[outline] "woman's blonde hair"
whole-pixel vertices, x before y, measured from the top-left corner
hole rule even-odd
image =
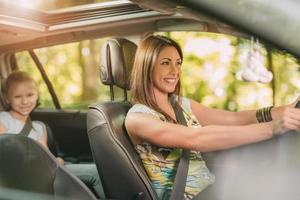
[[[174,47],[178,52],[180,56],[181,60],[183,60],[182,50],[177,42],[167,37],[159,35],[151,35],[144,38],[140,43],[137,49],[131,76],[131,96],[132,94],[131,100],[132,104],[140,103],[146,105],[151,108],[165,115],[167,119],[172,120],[170,116],[160,109],[155,100],[153,99],[151,94],[154,92],[150,90],[152,89],[153,81],[152,76],[154,65],[158,56],[162,49],[166,47]],[[174,94],[179,97],[180,95],[180,80],[179,80],[173,93],[170,93],[169,96]]]

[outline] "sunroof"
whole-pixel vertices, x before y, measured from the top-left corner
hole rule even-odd
[[[107,2],[102,1],[85,4],[81,3],[80,6],[77,1],[75,5],[69,3],[70,7],[57,7],[51,10],[42,10],[38,7],[24,7],[16,2],[22,0],[15,0],[14,5],[10,2],[0,0],[0,25],[5,25],[24,28],[37,31],[50,31],[77,27],[109,22],[118,20],[118,21],[126,19],[140,18],[146,16],[153,16],[160,15],[160,13],[152,10],[144,9],[137,5],[127,0],[105,1]],[[64,1],[66,0],[59,0]]]
[[[12,0],[0,0],[0,2],[3,2],[16,4],[19,6],[20,6],[37,10],[46,11],[50,11],[59,9],[66,8],[83,5],[91,4],[95,3],[119,1],[117,0]]]

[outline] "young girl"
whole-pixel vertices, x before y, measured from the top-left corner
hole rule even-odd
[[[0,112],[0,134],[3,133],[19,134],[23,128],[27,119],[32,111],[35,109],[38,103],[38,91],[37,86],[34,80],[25,72],[17,71],[10,74],[7,78],[3,88],[3,93],[5,100],[8,105],[7,111]],[[104,197],[103,191],[96,167],[94,164],[67,164],[66,167],[81,180],[94,192],[97,197]],[[48,150],[47,141],[47,135],[46,128],[44,123],[39,121],[32,121],[32,128],[28,136],[29,137],[37,141],[41,144]],[[61,158],[57,157],[58,162],[63,165],[65,161]]]
[[[30,114],[37,105],[38,99],[38,93],[37,86],[35,82],[26,72],[17,71],[10,74],[7,79],[4,85],[3,90],[3,95],[8,107],[7,111],[0,112],[0,133],[9,133],[16,134],[20,133],[23,128],[26,121]],[[39,121],[32,121],[32,128],[28,136],[29,137],[37,141],[41,144],[47,149],[47,134],[45,125]],[[59,162],[62,162],[61,158]]]

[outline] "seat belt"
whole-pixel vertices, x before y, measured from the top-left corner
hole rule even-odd
[[[19,134],[27,137],[28,136],[30,132],[33,127],[32,128],[32,123],[30,117],[28,116],[22,129]]]
[[[190,157],[190,150],[184,149],[182,149],[182,153],[178,166],[174,182],[172,191],[170,195],[170,200],[182,200],[184,199],[184,195],[188,170],[189,163]],[[180,105],[175,101],[171,102],[171,103],[175,113],[177,122],[182,125],[187,126],[187,123],[183,114],[183,111]]]

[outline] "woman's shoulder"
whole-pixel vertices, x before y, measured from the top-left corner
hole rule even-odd
[[[154,111],[154,110],[147,106],[143,104],[141,104],[137,103],[139,104],[135,104],[129,109],[128,113],[153,113]]]
[[[181,97],[180,100],[181,107],[185,110],[191,112],[192,111],[191,108],[191,102],[189,98],[187,97]]]
[[[137,103],[139,104],[134,104],[130,109],[128,113],[141,113],[150,115],[156,118],[160,119],[164,121],[166,120],[164,116],[160,113],[154,110],[148,106],[144,105],[145,104],[141,104]]]

